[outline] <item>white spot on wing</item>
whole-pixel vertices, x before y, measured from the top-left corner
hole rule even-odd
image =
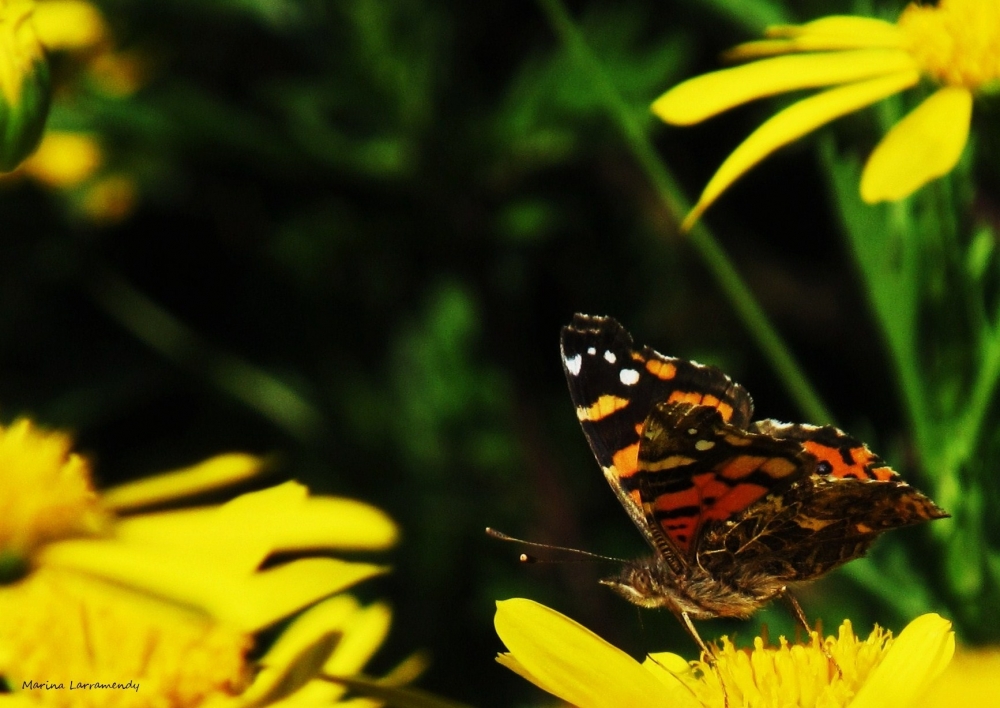
[[[714,447],[715,443],[713,441],[703,440],[699,440],[695,442],[695,448],[700,451],[705,451],[710,449]]]
[[[617,358],[615,354],[609,350],[604,351],[604,358],[608,363],[613,364],[616,362]]]
[[[689,428],[686,432],[690,435],[696,435],[699,431],[695,428]]]
[[[629,386],[633,385],[639,381],[639,372],[633,369],[622,369],[619,373],[619,377],[622,384]]]
[[[582,358],[580,354],[577,354],[571,357],[565,358],[565,364],[568,371],[574,376],[579,375],[582,363]]]
[[[594,347],[588,347],[587,352],[588,355],[595,355],[596,353],[596,348]]]

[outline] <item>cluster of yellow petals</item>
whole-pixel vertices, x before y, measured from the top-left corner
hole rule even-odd
[[[847,706],[864,685],[892,642],[891,634],[878,627],[864,640],[855,636],[850,621],[846,619],[836,635],[822,640],[815,631],[807,642],[791,644],[782,636],[774,647],[765,638],[757,637],[752,650],[737,649],[726,636],[713,649],[717,662],[717,673],[705,661],[691,662],[690,669],[675,673],[705,705],[715,705],[725,700],[720,685],[725,687],[725,694],[735,705]],[[830,656],[838,668],[831,667]]]
[[[905,37],[905,47],[914,57],[924,73],[940,83],[975,90],[987,88],[1000,81],[1000,0],[941,0],[937,6],[911,4],[902,12],[897,23]]]
[[[724,637],[715,651],[715,669],[704,662],[689,662],[674,654],[649,654],[642,664],[572,620],[551,609],[522,598],[498,602],[494,626],[509,652],[498,655],[498,662],[550,693],[573,705],[590,708],[636,705],[670,708],[721,708],[726,705],[737,706],[822,708],[907,708],[914,706],[950,662],[956,645],[950,623],[932,613],[915,619],[897,638],[877,627],[867,639],[858,638],[846,620],[837,635],[821,640],[815,632],[807,643],[790,643],[781,638],[777,647],[758,637],[752,650],[737,649]]]
[[[0,431],[0,572],[0,648],[0,677],[14,693],[0,696],[0,705],[175,707],[304,706],[333,704],[345,694],[344,687],[323,677],[356,675],[385,638],[391,618],[387,607],[378,603],[364,607],[343,591],[388,569],[383,566],[328,557],[336,550],[380,550],[390,547],[399,535],[395,523],[379,510],[355,500],[311,495],[305,486],[292,481],[235,497],[224,504],[154,511],[148,509],[248,480],[263,469],[262,459],[242,453],[225,453],[188,467],[100,492],[93,488],[88,461],[72,451],[72,441],[66,433],[43,431],[25,419]],[[270,651],[254,661],[246,657],[258,633],[294,616]],[[410,663],[398,673],[397,680],[408,681],[420,667]],[[137,688],[70,686],[91,683],[126,685],[131,681]]]
[[[719,167],[681,226],[688,230],[712,203],[735,181],[771,153],[836,119],[917,85],[924,76],[942,85],[891,129],[874,150],[863,170],[859,192],[867,203],[899,200],[954,168],[968,142],[974,91],[988,91],[1000,84],[1000,0],[943,0],[936,6],[910,5],[895,23],[855,16],[830,16],[801,25],[769,28],[768,38],[738,46],[729,53],[731,59],[752,61],[744,65],[714,72],[682,82],[655,101],[651,110],[667,123],[687,126],[749,101],[801,89],[825,89],[784,108],[753,132]]]
[[[249,666],[243,657],[252,645],[251,637],[194,612],[85,577],[59,570],[41,569],[24,582],[17,583],[0,592],[0,616],[18,619],[0,623],[0,674],[6,678],[12,689],[32,698],[37,705],[58,707],[147,706],[202,706],[208,699],[241,694],[250,683]],[[80,684],[94,683],[134,685],[129,688],[89,688]],[[58,628],[58,641],[52,641],[54,628]]]
[[[45,568],[0,593],[0,616],[18,620],[0,623],[0,672],[14,693],[0,697],[0,705],[41,706],[48,708],[246,708],[278,704],[287,708],[331,706],[346,698],[346,687],[323,677],[350,677],[358,674],[384,641],[391,622],[391,611],[382,602],[365,606],[344,593],[318,603],[291,621],[268,651],[254,662],[247,658],[254,646],[253,635],[203,613],[63,570]],[[409,660],[383,680],[388,686],[412,679],[422,666],[420,660]],[[350,697],[353,708],[375,708],[376,701]]]
[[[92,484],[90,467],[83,458],[72,452],[72,440],[63,433],[41,431],[27,420],[20,420],[7,427],[0,426],[0,484],[3,490],[0,496],[0,555],[28,556],[45,542],[83,535],[96,535],[108,526],[109,518],[103,510]]]

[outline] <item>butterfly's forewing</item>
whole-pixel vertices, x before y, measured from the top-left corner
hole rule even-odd
[[[638,491],[644,516],[648,524],[660,530],[680,553],[691,556],[697,549],[700,535],[710,527],[739,517],[764,497],[788,488],[796,481],[815,472],[815,461],[797,441],[776,439],[750,432],[726,423],[715,408],[685,403],[662,403],[654,406],[645,423],[640,444],[637,469],[629,480],[629,486]]]
[[[633,479],[637,471],[641,435],[645,420],[657,402],[683,402],[702,405],[716,411],[721,420],[738,427],[749,425],[753,408],[752,401],[745,389],[716,368],[661,355],[648,347],[636,348],[629,333],[612,318],[578,315],[562,330],[561,343],[562,361],[573,403],[587,439],[609,483],[639,529],[653,546],[663,549],[662,535],[647,523],[641,492]]]

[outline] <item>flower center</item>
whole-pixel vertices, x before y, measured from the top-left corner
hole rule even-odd
[[[723,683],[730,705],[797,706],[804,708],[848,706],[874,669],[881,661],[892,642],[890,634],[877,627],[866,641],[856,637],[849,621],[845,620],[836,637],[832,636],[822,640],[815,631],[807,642],[791,644],[782,636],[777,646],[770,645],[766,637],[756,639],[753,651],[736,649],[728,637],[723,637],[715,650],[718,672],[703,662],[697,665],[706,680],[695,682],[680,676],[706,705],[724,705],[723,690],[718,681]]]
[[[937,7],[910,4],[899,17],[898,24],[906,36],[910,53],[917,59],[925,73],[943,84],[974,89],[991,88],[990,84],[1000,83],[1000,0],[941,0]]]
[[[0,588],[0,616],[18,620],[0,623],[0,674],[11,690],[41,706],[95,708],[127,706],[134,708],[189,708],[194,706],[225,705],[245,689],[251,676],[244,655],[250,647],[250,638],[190,611],[103,583],[65,572],[42,568],[21,582]],[[58,628],[58,641],[53,638],[54,628]]]

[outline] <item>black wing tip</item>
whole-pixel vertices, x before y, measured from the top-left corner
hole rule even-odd
[[[608,316],[599,316],[576,313],[570,323],[561,329],[561,341],[565,342],[569,337],[580,336],[590,339],[597,338],[604,340],[619,341],[629,347],[633,347],[633,340],[630,334],[615,318]]]
[[[565,368],[569,358],[580,355],[592,349],[619,351],[622,355],[635,349],[634,341],[630,333],[613,317],[588,315],[577,313],[569,324],[562,328],[560,338],[560,348]]]
[[[619,330],[624,329],[620,323],[614,318],[609,316],[591,315],[580,313],[575,313],[570,324],[565,326],[562,330],[575,330],[585,332],[601,332],[611,330]]]
[[[932,500],[928,498],[929,506],[928,513],[930,520],[934,520],[946,518],[952,518],[951,514],[940,507]]]

